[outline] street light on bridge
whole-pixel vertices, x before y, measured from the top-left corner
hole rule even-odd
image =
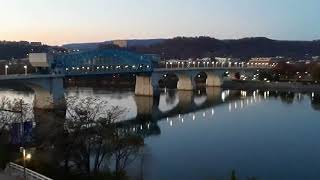
[[[8,73],[7,71],[9,67],[8,65],[5,65],[5,75],[9,74]]]
[[[24,65],[25,75],[27,75],[28,68],[27,65]]]

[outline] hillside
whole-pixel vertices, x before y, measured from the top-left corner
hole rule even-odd
[[[320,40],[310,41],[286,41],[274,40],[262,37],[249,38],[225,40],[221,40],[209,37],[178,37],[171,39],[156,39],[134,40],[128,40],[128,50],[140,53],[157,54],[166,59],[174,58],[185,59],[190,58],[213,57],[237,57],[246,59],[252,57],[264,57],[279,56],[290,57],[300,59],[308,58],[312,56],[320,56]],[[108,48],[112,41],[107,41],[100,43],[90,43],[68,44],[64,45],[61,47],[51,47],[46,45],[36,46],[26,45],[19,43],[0,44],[0,59],[24,58],[29,52],[45,52],[51,49],[61,50],[68,49],[90,50],[104,47]]]
[[[112,41],[107,41],[103,42],[87,43],[80,43],[66,44],[61,46],[67,49],[78,49],[83,51],[88,50],[96,49],[100,47],[99,46],[103,45],[107,45],[112,44]],[[164,39],[131,39],[133,40],[128,40],[128,47],[134,47],[138,46],[145,47],[153,45],[160,43],[164,41]]]
[[[59,51],[63,51],[66,49],[59,47],[55,46],[41,45],[35,45],[27,44],[19,42],[9,42],[7,43],[0,43],[0,60],[4,60],[17,59],[26,58],[28,53],[35,52],[33,53],[43,52],[47,52],[51,50]]]
[[[216,56],[223,57],[227,56],[230,57],[249,58],[250,57],[263,57],[280,56],[298,58],[304,58],[307,56],[320,56],[320,41],[284,41],[274,40],[262,37],[238,39],[236,40],[219,40],[214,38],[206,37],[196,37],[192,38],[182,37],[176,37],[178,38],[168,39],[161,43],[153,45],[146,47],[134,47],[130,48],[131,50],[143,53],[147,53],[158,54],[167,59],[172,58],[183,58],[212,57]]]

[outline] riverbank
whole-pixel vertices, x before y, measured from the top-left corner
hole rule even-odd
[[[277,91],[277,90],[281,91],[306,92],[320,92],[320,84],[310,84],[299,82],[273,82],[253,81],[225,81],[222,87],[222,88],[244,90],[254,90],[258,89],[263,90]]]

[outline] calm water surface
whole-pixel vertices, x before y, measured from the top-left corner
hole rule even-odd
[[[126,113],[121,121],[130,124],[130,130],[144,135],[146,157],[142,169],[137,170],[138,163],[133,163],[127,170],[133,178],[143,174],[144,179],[151,180],[180,179],[226,179],[234,169],[241,180],[251,176],[260,179],[318,179],[320,175],[320,102],[319,94],[311,93],[272,92],[254,91],[238,91],[215,89],[200,90],[193,93],[165,90],[158,99],[144,97],[135,97],[133,91],[123,91],[117,92],[88,88],[72,88],[67,90],[66,96],[86,97],[91,96],[108,101],[110,105],[117,105],[126,108]],[[0,97],[21,98],[32,105],[33,99],[33,93],[18,92],[7,89],[0,89]]]

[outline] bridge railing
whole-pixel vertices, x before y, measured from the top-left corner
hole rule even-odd
[[[177,61],[171,62],[163,61],[159,63],[159,68],[166,68],[168,69],[173,68],[177,69],[175,68],[229,68],[233,67],[240,68],[271,68],[276,66],[276,63],[262,63],[264,62],[259,63],[241,62],[228,62],[228,63],[209,61]]]

